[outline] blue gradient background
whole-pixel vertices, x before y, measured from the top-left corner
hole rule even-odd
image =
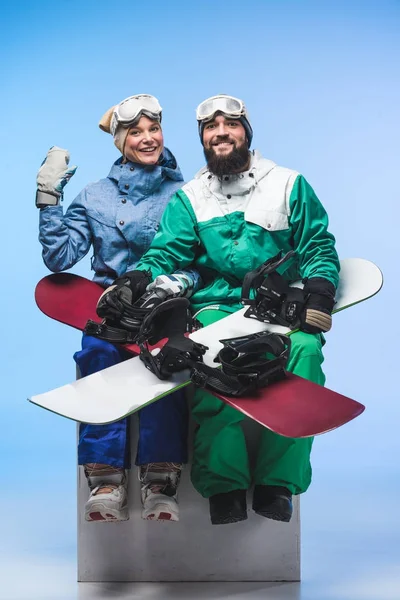
[[[399,418],[396,345],[398,330],[399,185],[400,9],[399,1],[231,1],[118,3],[68,0],[56,3],[44,0],[6,5],[2,10],[0,46],[3,69],[0,103],[2,118],[0,155],[2,214],[0,243],[3,277],[2,308],[2,423],[0,441],[2,460],[0,598],[21,600],[27,598],[75,599],[76,519],[75,425],[27,403],[26,397],[74,380],[73,352],[79,344],[80,334],[46,318],[36,307],[32,296],[36,282],[48,272],[41,260],[34,201],[36,172],[49,147],[56,144],[71,151],[71,163],[80,166],[66,189],[66,206],[87,183],[105,176],[118,155],[111,138],[99,130],[96,123],[108,107],[132,93],[153,93],[164,107],[164,131],[166,143],[176,155],[187,181],[204,163],[193,110],[200,100],[217,93],[231,93],[246,100],[255,134],[253,145],[274,161],[304,173],[327,208],[340,255],[370,258],[382,268],[386,283],[379,297],[337,316],[326,347],[327,385],[366,403],[367,411],[356,421],[317,440],[313,449],[314,484],[302,500],[303,581],[300,598],[367,600],[400,599]],[[90,277],[89,257],[72,270]]]

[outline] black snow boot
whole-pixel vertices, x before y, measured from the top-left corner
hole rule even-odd
[[[247,519],[247,513],[246,494],[247,490],[240,489],[224,493],[220,493],[209,497],[211,523],[215,525],[220,524],[227,524],[242,521]]]
[[[292,495],[286,487],[278,486],[255,485],[254,491],[252,509],[258,514],[264,517],[278,521],[289,522],[291,518],[293,510]]]

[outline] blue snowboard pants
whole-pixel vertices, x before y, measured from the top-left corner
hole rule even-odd
[[[136,465],[163,462],[187,463],[187,453],[188,411],[184,391],[180,390],[145,407],[139,411],[139,439],[136,460]],[[120,421],[104,425],[80,424],[79,433],[78,456],[78,463],[82,465],[89,463],[101,463],[130,469],[129,418],[125,418]],[[82,349],[74,354],[74,358],[83,377],[119,363],[132,357],[132,355],[108,342],[84,334],[82,340]]]

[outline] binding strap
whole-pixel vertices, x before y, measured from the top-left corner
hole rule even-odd
[[[277,272],[277,268],[296,254],[293,250],[282,256],[282,252],[263,263],[259,268],[246,274],[242,285],[242,303],[250,307],[243,316],[256,319],[263,322],[276,323],[294,329],[299,326],[299,319],[305,303],[305,296],[302,289],[290,286],[283,276]]]
[[[105,321],[107,320],[102,321],[101,323],[90,320],[89,319],[84,329],[85,334],[96,337],[115,344],[128,344],[136,342],[137,332],[128,331],[119,327],[112,326]]]
[[[132,343],[136,343],[146,316],[151,315],[155,308],[163,303],[165,297],[164,293],[160,295],[155,292],[148,292],[132,305],[120,298],[120,301],[123,306],[123,311],[118,319],[110,320],[105,319],[100,323],[96,322],[89,319],[83,331],[87,334],[114,343],[123,344]]]
[[[191,375],[191,380],[196,386],[208,388],[224,395],[237,396],[245,395],[285,377],[285,368],[290,352],[291,342],[288,336],[273,333],[264,332],[236,338],[220,340],[224,345],[214,361],[221,364],[221,369],[210,367],[201,362],[195,363]]]
[[[187,334],[197,327],[198,323],[192,316],[189,308],[190,304],[187,298],[175,298],[166,300],[159,305],[149,314],[144,319],[137,339],[140,349],[140,358],[148,369],[154,373],[160,379],[167,379],[174,373],[190,367],[193,362],[201,361],[207,347],[197,343],[187,337]],[[149,344],[154,344],[167,337],[167,341],[157,354],[152,354],[149,349]]]

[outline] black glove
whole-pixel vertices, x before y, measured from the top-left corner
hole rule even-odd
[[[307,279],[303,289],[305,294],[306,301],[300,318],[301,322],[300,329],[305,332],[310,333],[320,333],[330,331],[332,323],[331,315],[335,302],[335,286],[329,281],[323,278],[316,278]]]
[[[126,273],[122,276],[117,278],[110,287],[106,289],[99,299],[96,309],[97,314],[102,318],[107,318],[113,320],[119,319],[124,311],[124,304],[132,305],[137,300],[145,293],[147,285],[151,282],[151,271],[145,271],[135,270]]]

